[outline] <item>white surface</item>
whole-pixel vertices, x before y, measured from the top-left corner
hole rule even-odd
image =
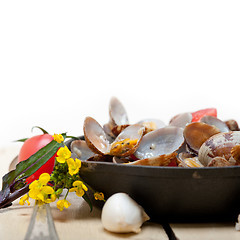
[[[233,118],[240,120],[238,110],[239,106],[240,50],[240,1],[234,1],[132,1],[0,1],[0,71],[1,89],[0,100],[1,108],[0,131],[0,146],[21,144],[12,142],[17,139],[37,134],[38,130],[31,132],[32,126],[40,126],[52,133],[59,133],[67,131],[70,135],[82,135],[82,122],[86,116],[92,116],[102,124],[108,121],[108,104],[111,96],[117,96],[124,105],[129,115],[130,122],[134,122],[146,117],[159,118],[166,122],[178,112],[191,111],[207,107],[218,107],[219,117],[224,119]]]

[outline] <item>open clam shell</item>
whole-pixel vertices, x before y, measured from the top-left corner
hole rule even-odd
[[[93,152],[97,154],[117,156],[127,156],[131,154],[135,151],[139,144],[143,136],[145,128],[138,124],[131,125],[125,128],[117,137],[112,143],[109,142],[106,135],[104,130],[98,122],[94,119],[90,117],[87,117],[84,122],[84,134],[86,142],[88,146]]]
[[[204,142],[199,150],[199,161],[205,166],[206,166],[210,163],[213,158],[218,157],[222,157],[229,161],[230,161],[232,157],[232,153],[231,152],[233,148],[235,146],[240,144],[240,131],[229,131],[231,132],[221,133],[217,134],[209,138],[208,140]]]
[[[225,159],[226,158],[220,157],[216,157],[214,158],[209,162],[207,166],[210,167],[220,167],[231,166],[230,162]]]
[[[176,160],[177,162],[177,157],[176,159],[177,154],[178,153],[174,152],[169,154],[164,154],[157,156],[149,158],[138,160],[131,162],[127,163],[127,164],[131,165],[135,165],[152,166],[167,166],[172,162],[170,161]]]
[[[199,150],[203,143],[212,136],[220,132],[219,129],[214,126],[201,122],[193,122],[195,123],[191,123],[186,126],[183,133],[185,139],[189,150],[190,151],[194,153],[198,153]]]
[[[220,119],[213,116],[209,116],[207,115],[203,117],[202,117],[200,121],[201,122],[203,122],[209,125],[212,125],[218,128],[220,132],[229,132],[229,129],[226,123],[221,120]]]
[[[236,120],[232,119],[226,121],[225,122],[228,127],[230,131],[239,131],[240,130],[238,124]]]
[[[108,140],[110,143],[113,142],[116,137],[117,136],[113,133],[112,128],[110,123],[107,123],[103,125],[104,132],[106,133],[106,136]],[[116,125],[115,127],[117,127]]]
[[[114,137],[115,135],[115,137],[118,136],[127,126],[128,128],[129,124],[124,124],[126,125],[117,125],[112,127],[111,131]]]
[[[87,141],[81,140],[75,140],[71,142],[70,147],[71,150],[73,154],[75,154],[78,159],[79,157],[79,159],[84,161],[94,156],[95,154],[88,146],[86,142]]]
[[[120,101],[115,97],[112,97],[110,101],[109,108],[110,121],[114,127],[116,124],[117,126],[129,124],[128,117],[127,113],[124,107]]]
[[[170,120],[169,124],[170,126],[174,126],[178,127],[185,128],[186,125],[192,122],[192,114],[189,112],[185,112],[187,113],[182,113],[175,116]]]
[[[172,127],[164,127],[148,133],[143,137],[141,142],[139,146],[134,154],[138,159],[145,159],[155,157],[162,155],[171,154],[179,149],[182,145],[184,141],[183,134],[183,130],[182,128]]]
[[[133,154],[139,145],[141,140],[142,139],[145,128],[139,124],[135,124],[127,127],[120,133],[111,145],[109,154],[111,155],[118,156],[122,156],[120,157],[127,156]]]
[[[84,123],[84,128],[83,126],[85,140],[88,146],[94,153],[99,154],[107,154],[109,151],[109,142],[107,139],[107,137],[104,130],[100,124],[94,119],[90,117],[86,117]]]
[[[240,164],[240,145],[238,145],[234,146],[231,150],[231,154],[234,159],[239,166]]]
[[[182,152],[178,154],[178,159],[182,161],[183,161],[188,158],[193,158],[197,156],[194,154],[192,154],[188,152]]]
[[[162,121],[159,119],[144,119],[138,122],[138,124],[140,124],[145,127],[145,133],[147,133],[155,130],[158,129],[165,127],[166,127],[166,124]]]

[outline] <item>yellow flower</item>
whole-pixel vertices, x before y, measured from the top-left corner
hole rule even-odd
[[[71,203],[65,199],[61,200],[60,199],[57,203],[57,208],[61,211],[65,208],[63,207],[68,208],[71,204]]]
[[[70,175],[73,176],[73,175],[78,173],[81,166],[81,162],[80,160],[76,158],[74,162],[74,159],[70,158],[66,160],[68,161],[67,162]]]
[[[46,203],[53,202],[50,200],[52,199],[47,197],[55,192],[54,191],[52,187],[48,186],[47,185],[50,179],[50,175],[48,173],[44,173],[40,175],[39,180],[36,180],[32,182],[29,186],[29,197],[38,201],[38,203]]]
[[[57,152],[57,156],[59,157],[56,157],[56,160],[60,163],[65,163],[66,160],[71,157],[71,151],[67,148],[69,147],[65,146],[60,148],[59,149]]]
[[[25,196],[24,194],[24,196],[20,198],[19,204],[22,205],[24,205],[26,201],[29,207],[30,204],[29,199],[29,197],[27,193]]]
[[[104,194],[101,192],[95,192],[94,195],[95,200],[100,200],[104,201]]]
[[[83,191],[88,191],[88,189],[86,185],[81,181],[78,180],[73,183],[73,188],[69,189],[70,192],[74,192],[75,191],[77,196],[81,197],[83,196],[85,192]]]
[[[51,193],[51,202],[54,202],[55,201],[57,197],[55,191],[52,195]]]
[[[50,175],[47,173],[43,173],[39,176],[39,180],[38,180],[41,184],[46,185],[50,180]]]
[[[53,136],[54,140],[58,142],[59,143],[63,142],[64,140],[63,136],[60,134],[54,134]]]

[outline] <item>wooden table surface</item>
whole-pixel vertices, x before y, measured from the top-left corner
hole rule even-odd
[[[94,207],[92,212],[89,211],[89,207],[83,200],[72,193],[69,199],[72,204],[69,208],[62,211],[62,212],[57,209],[55,203],[51,203],[51,209],[56,229],[60,239],[64,240],[71,239],[83,239],[87,240],[93,239],[97,240],[104,239],[134,239],[138,240],[145,239],[153,240],[158,239],[165,240],[169,239],[163,228],[159,223],[147,222],[143,224],[141,233],[135,234],[116,234],[105,231],[101,223],[101,210]],[[178,239],[189,240],[191,239],[200,240],[240,240],[240,231],[235,231],[235,223],[193,223],[183,224],[177,223],[171,224],[170,225],[175,235]],[[32,201],[30,206],[22,206],[18,204],[18,200],[17,199],[11,207],[4,209],[0,209],[0,239],[24,239],[33,209],[34,204]],[[8,170],[9,165],[12,159],[18,154],[19,147],[14,147],[0,148],[0,159],[1,165],[0,174],[1,178]]]

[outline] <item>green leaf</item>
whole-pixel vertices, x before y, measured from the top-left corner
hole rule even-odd
[[[93,208],[92,203],[88,195],[86,193],[82,196],[83,198],[88,204],[90,208],[90,211],[91,213]]]
[[[29,138],[25,138],[21,139],[15,140],[15,142],[24,142]]]
[[[32,132],[35,127],[36,128],[40,129],[43,133],[44,134],[48,134],[48,132],[44,129],[38,126],[34,126],[34,127],[33,126],[31,130]],[[24,142],[29,138],[21,138],[23,139],[15,140],[15,142]]]
[[[43,133],[44,134],[48,134],[48,132],[44,129],[38,126],[34,126],[33,128],[32,126],[32,132],[34,128],[36,128],[40,129]]]
[[[79,140],[79,137],[71,136],[66,136],[66,138],[70,138],[75,140]]]

